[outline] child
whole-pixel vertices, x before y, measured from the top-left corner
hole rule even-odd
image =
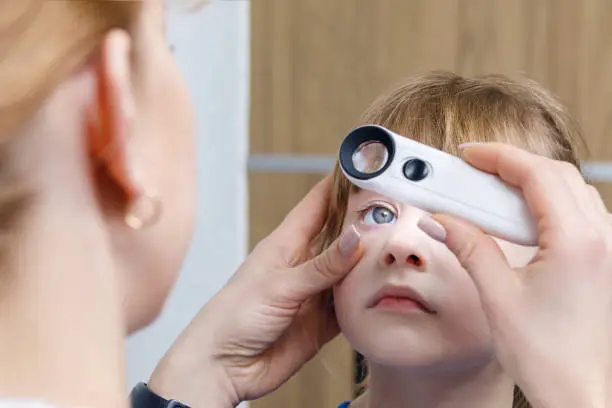
[[[355,349],[366,358],[369,376],[367,390],[354,401],[345,403],[340,407],[361,408],[397,408],[470,407],[521,408],[529,406],[519,391],[496,363],[488,324],[473,282],[452,253],[442,244],[429,237],[416,226],[424,211],[351,185],[336,165],[333,191],[325,227],[319,237],[319,251],[327,247],[344,229],[354,225],[361,233],[366,252],[357,266],[333,291],[334,305],[338,321],[343,333]],[[455,155],[463,142],[494,141],[512,144],[538,154],[569,162],[579,167],[578,149],[583,146],[580,136],[561,105],[536,83],[529,81],[517,82],[501,76],[487,76],[470,79],[447,73],[435,73],[413,79],[375,102],[362,117],[363,124],[377,124],[405,136]],[[512,266],[523,266],[531,260],[538,248],[523,247],[496,239]]]

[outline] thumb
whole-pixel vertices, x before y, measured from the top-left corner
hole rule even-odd
[[[435,219],[428,217],[421,219],[419,223],[420,228],[433,238],[444,243],[455,256],[470,275],[476,286],[481,298],[489,307],[493,307],[497,304],[505,304],[515,298],[521,284],[518,275],[509,265],[503,252],[493,239],[471,224],[447,215],[436,215]]]
[[[353,225],[346,230],[324,251],[312,259],[294,268],[296,273],[288,274],[293,281],[291,286],[295,289],[296,296],[304,300],[329,288],[347,275],[361,258],[362,252],[361,239],[360,235]]]

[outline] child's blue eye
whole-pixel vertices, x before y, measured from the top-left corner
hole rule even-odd
[[[392,210],[388,208],[380,206],[376,206],[366,210],[363,219],[365,224],[384,224],[394,222],[396,217]]]

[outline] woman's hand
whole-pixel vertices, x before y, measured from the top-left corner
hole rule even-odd
[[[319,233],[325,218],[331,183],[329,176],[313,188],[275,231],[258,245],[227,284],[198,314],[157,367],[149,383],[152,390],[163,396],[176,399],[192,406],[233,406],[241,401],[254,399],[271,392],[292,376],[328,342],[338,334],[339,330],[332,308],[325,303],[321,294],[343,278],[357,262],[362,252],[359,235],[355,229],[350,229],[323,253],[313,259],[310,255],[311,240]]]
[[[464,158],[475,167],[494,174],[509,183],[520,188],[538,224],[539,234],[539,250],[534,259],[525,267],[512,270],[494,240],[472,225],[446,215],[435,216],[446,232],[446,238],[440,229],[431,236],[442,238],[471,275],[478,289],[493,332],[496,350],[500,363],[521,388],[534,407],[605,407],[610,380],[608,369],[611,362],[612,338],[612,235],[611,217],[594,187],[587,185],[577,169],[569,164],[537,156],[507,145],[485,144],[468,146],[464,151]],[[430,231],[436,227],[430,220],[424,220],[424,231]]]

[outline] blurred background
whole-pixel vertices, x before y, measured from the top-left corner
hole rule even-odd
[[[461,74],[500,73],[529,75],[554,92],[571,111],[582,127],[591,155],[583,158],[587,175],[595,181],[608,207],[612,209],[612,144],[608,135],[612,122],[612,3],[606,0],[215,0],[196,14],[170,10],[168,34],[181,68],[190,83],[198,111],[199,133],[200,218],[193,246],[181,277],[159,322],[128,340],[129,385],[146,378],[161,355],[200,307],[223,285],[249,250],[283,220],[284,216],[331,167],[338,144],[372,100],[409,75],[435,69],[451,70]],[[294,378],[270,396],[248,404],[256,408],[280,408],[333,407],[354,395],[357,372],[356,356],[341,336],[329,345]]]

